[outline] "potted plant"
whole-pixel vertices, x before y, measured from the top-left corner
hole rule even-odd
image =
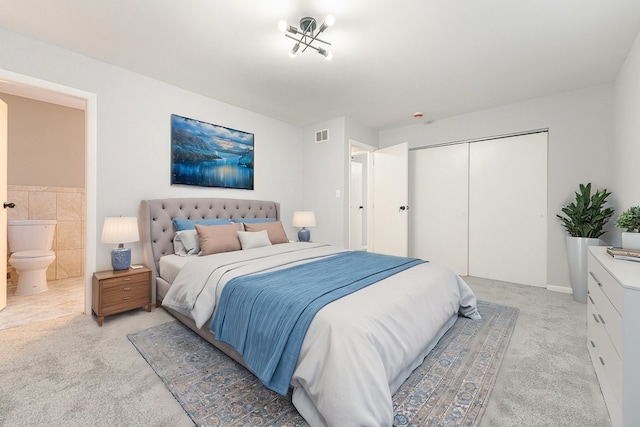
[[[567,240],[567,250],[573,295],[575,301],[583,303],[587,302],[587,247],[600,245],[599,237],[605,233],[604,227],[614,213],[613,209],[605,206],[608,197],[611,193],[604,189],[591,194],[591,183],[579,185],[579,192],[575,192],[575,201],[562,207],[562,214],[556,215],[568,233]]]
[[[640,206],[633,206],[622,212],[617,218],[615,222],[616,226],[625,230],[622,234],[622,247],[626,249],[633,249],[640,250]]]

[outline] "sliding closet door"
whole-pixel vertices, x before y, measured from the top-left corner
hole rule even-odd
[[[469,275],[537,286],[545,286],[547,267],[547,132],[470,143],[469,198]]]
[[[410,199],[410,233],[409,237],[410,255],[447,266],[460,275],[467,275],[468,249],[468,157],[469,143],[422,149],[410,152],[411,188]]]

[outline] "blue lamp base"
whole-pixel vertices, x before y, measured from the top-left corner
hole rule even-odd
[[[303,228],[298,232],[298,240],[301,242],[309,242],[310,240],[310,230]]]
[[[131,264],[131,248],[114,248],[111,253],[111,261],[113,270],[125,270],[129,268]]]

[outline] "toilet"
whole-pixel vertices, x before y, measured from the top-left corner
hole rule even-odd
[[[29,295],[48,291],[46,272],[48,267],[55,259],[55,253],[51,251],[56,224],[56,220],[9,220],[8,225],[8,244],[10,253],[9,264],[17,270],[18,276],[16,295]]]

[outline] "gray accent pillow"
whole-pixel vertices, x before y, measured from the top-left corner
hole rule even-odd
[[[188,230],[178,231],[174,237],[173,242],[174,248],[174,252],[176,255],[183,256],[199,255],[201,250],[199,240],[197,233],[195,229]]]
[[[270,240],[268,235],[267,230],[261,230],[256,232],[238,231],[237,233],[243,250],[268,246],[272,244]]]

